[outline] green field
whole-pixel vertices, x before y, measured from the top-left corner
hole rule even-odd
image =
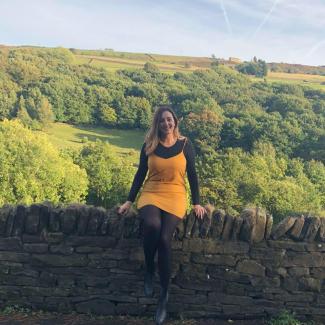
[[[90,55],[76,55],[76,63],[79,64],[90,64],[90,65],[103,68],[109,71],[115,71],[119,69],[136,68],[143,68],[145,63],[150,62],[154,64],[162,71],[167,73],[184,72],[191,72],[200,68],[201,67],[194,66],[188,62],[188,67],[186,67],[186,62],[182,63],[159,62],[155,61],[147,60],[141,60],[118,58],[114,58],[102,57]]]
[[[76,64],[89,64],[96,67],[101,67],[108,71],[114,72],[117,70],[122,69],[143,68],[144,64],[148,62],[155,64],[160,70],[166,73],[184,72],[189,73],[199,69],[205,69],[210,68],[212,59],[207,57],[194,57],[148,54],[107,51],[79,51],[75,56],[76,60]],[[282,82],[306,85],[316,89],[321,89],[325,90],[325,76],[297,73],[269,72],[266,79],[271,82]],[[265,80],[260,78],[252,77],[250,78],[255,81],[260,81]]]
[[[267,80],[279,82],[284,82],[300,84],[307,85],[314,88],[321,89],[325,90],[325,76],[316,75],[304,74],[285,73],[283,72],[269,72],[267,78]]]
[[[110,129],[102,127],[90,127],[76,126],[63,123],[54,123],[46,131],[49,137],[49,139],[54,145],[60,149],[70,148],[75,149],[81,148],[86,141],[95,142],[93,141],[100,140],[109,143],[114,151],[118,154],[124,157],[129,157],[134,161],[138,160],[139,152],[144,140],[144,132],[137,130],[126,130]]]

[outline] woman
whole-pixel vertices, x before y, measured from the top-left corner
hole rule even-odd
[[[121,214],[126,214],[134,201],[138,192],[142,185],[149,169],[147,178],[137,204],[140,216],[143,220],[144,249],[146,269],[144,285],[145,296],[153,296],[154,259],[156,251],[158,251],[158,264],[161,288],[160,296],[156,313],[156,324],[162,324],[166,318],[167,314],[168,289],[171,272],[171,242],[173,234],[179,221],[185,216],[186,208],[186,192],[184,176],[187,171],[191,190],[193,206],[196,216],[202,218],[206,211],[199,203],[199,195],[198,182],[195,167],[193,147],[188,139],[181,136],[178,127],[178,119],[170,106],[161,106],[156,109],[151,127],[145,138],[145,142],[141,150],[139,167],[134,179],[127,201],[117,210]]]

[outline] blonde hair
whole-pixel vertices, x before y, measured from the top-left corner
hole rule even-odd
[[[179,122],[175,113],[171,107],[167,105],[161,105],[156,108],[152,122],[151,126],[145,137],[145,145],[146,143],[145,149],[146,155],[149,155],[153,153],[157,147],[161,138],[161,135],[159,129],[159,124],[163,113],[166,111],[170,112],[172,115],[174,120],[175,126],[173,133],[175,138],[177,139],[181,139],[183,138],[180,133],[178,125],[179,125]]]

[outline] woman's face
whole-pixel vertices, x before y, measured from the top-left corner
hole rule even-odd
[[[175,122],[172,113],[168,111],[164,111],[161,116],[159,123],[159,130],[163,136],[165,136],[169,134],[173,134],[175,127]]]

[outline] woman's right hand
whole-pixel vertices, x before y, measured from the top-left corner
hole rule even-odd
[[[132,203],[131,201],[127,201],[124,203],[118,208],[117,213],[123,215],[127,214],[129,211],[131,207]]]

